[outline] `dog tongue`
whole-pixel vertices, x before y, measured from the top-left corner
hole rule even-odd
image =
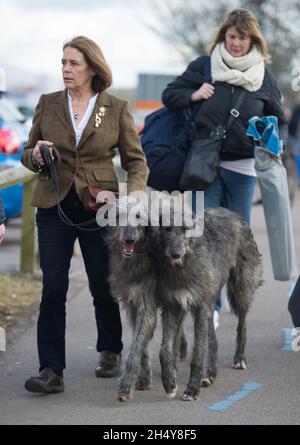
[[[130,244],[125,242],[124,245],[124,251],[126,255],[131,255],[133,253],[134,249],[134,244]]]

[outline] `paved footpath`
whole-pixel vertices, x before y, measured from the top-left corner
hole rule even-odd
[[[24,328],[8,333],[10,340],[6,353],[0,353],[0,424],[81,424],[104,425],[164,425],[241,424],[298,424],[300,407],[300,352],[291,352],[291,323],[287,308],[289,282],[282,283],[273,281],[262,208],[258,205],[253,212],[253,227],[258,245],[264,257],[264,285],[259,290],[248,319],[248,336],[247,355],[249,366],[248,371],[238,371],[231,368],[235,340],[236,318],[222,310],[219,328],[217,332],[219,344],[219,374],[216,383],[208,389],[203,389],[198,400],[193,402],[182,402],[180,397],[188,378],[188,362],[179,363],[178,396],[173,400],[168,400],[162,389],[158,356],[161,334],[159,325],[151,345],[154,378],[152,391],[136,392],[133,401],[122,404],[116,400],[117,378],[105,380],[94,378],[94,371],[98,358],[95,348],[96,334],[92,303],[87,287],[69,298],[67,310],[67,369],[65,373],[65,392],[59,395],[43,396],[28,394],[24,388],[24,379],[37,371],[36,334],[36,317]],[[300,192],[298,194],[293,213],[298,261],[300,265]],[[123,315],[125,355],[130,341],[130,330]],[[72,281],[84,280],[78,259]],[[190,317],[185,322],[190,344],[192,337],[192,323]]]

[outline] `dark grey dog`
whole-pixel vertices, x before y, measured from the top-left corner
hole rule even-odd
[[[140,226],[136,227],[127,226],[122,228],[111,228],[106,240],[110,251],[110,276],[109,281],[112,294],[124,307],[133,330],[132,343],[123,374],[120,381],[118,392],[118,400],[123,401],[129,399],[132,395],[134,388],[141,390],[149,389],[151,381],[151,369],[149,364],[148,345],[153,335],[157,320],[157,310],[158,306],[156,290],[157,286],[157,265],[152,254],[154,247],[149,236],[149,230],[145,227]]]
[[[157,323],[157,311],[161,304],[157,297],[157,281],[158,275],[157,258],[160,239],[159,230],[141,226],[133,227],[129,226],[123,227],[110,228],[106,240],[110,253],[110,275],[109,279],[111,291],[114,298],[122,304],[126,311],[127,317],[132,327],[132,342],[118,389],[118,401],[125,401],[132,397],[134,389],[145,390],[150,388],[152,378],[149,360],[148,347]],[[187,355],[187,344],[184,332],[180,328],[179,337],[179,348],[176,352],[183,361]]]
[[[183,395],[183,400],[192,400],[198,397],[203,376],[203,363],[205,344],[208,338],[208,364],[206,385],[213,382],[217,374],[217,343],[213,323],[213,314],[217,297],[224,285],[227,284],[227,291],[231,308],[238,318],[237,343],[233,366],[237,369],[246,369],[246,359],[244,353],[246,341],[246,316],[254,296],[255,290],[260,286],[262,273],[261,258],[249,226],[236,214],[224,208],[205,210],[204,221],[204,231],[202,236],[194,238],[186,238],[186,228],[173,226],[161,229],[161,253],[157,257],[159,264],[158,292],[160,300],[163,304],[162,314],[163,338],[160,354],[163,386],[169,397],[174,397],[177,389],[176,384],[177,371],[176,367],[177,351],[179,339],[179,328],[187,311],[191,311],[194,319],[194,346],[191,364],[189,381]]]

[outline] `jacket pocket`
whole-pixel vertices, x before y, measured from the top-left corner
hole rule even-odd
[[[113,182],[117,181],[117,177],[115,172],[113,168],[109,168],[99,167],[101,168],[97,168],[93,169],[93,175],[96,180],[101,182],[104,181],[113,181]]]
[[[114,191],[118,191],[118,181],[117,176],[113,168],[108,168],[100,167],[91,170],[87,172],[87,181],[90,186]]]

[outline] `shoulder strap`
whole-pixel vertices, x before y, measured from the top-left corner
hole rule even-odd
[[[212,83],[211,70],[211,59],[209,55],[204,55],[204,71],[203,75],[204,83]]]
[[[234,103],[232,108],[230,108],[229,115],[226,121],[225,127],[226,131],[228,131],[232,124],[235,118],[238,118],[240,114],[239,109],[241,106],[244,100],[247,93],[245,89],[243,87],[238,93],[236,100]]]
[[[209,55],[204,55],[203,58],[204,58],[203,73],[203,83],[212,83],[211,70],[211,59]],[[193,111],[189,105],[189,107],[186,111],[186,118],[190,123],[191,129],[194,125],[194,120],[198,111],[202,104],[202,101],[200,101],[196,104],[195,105]]]

